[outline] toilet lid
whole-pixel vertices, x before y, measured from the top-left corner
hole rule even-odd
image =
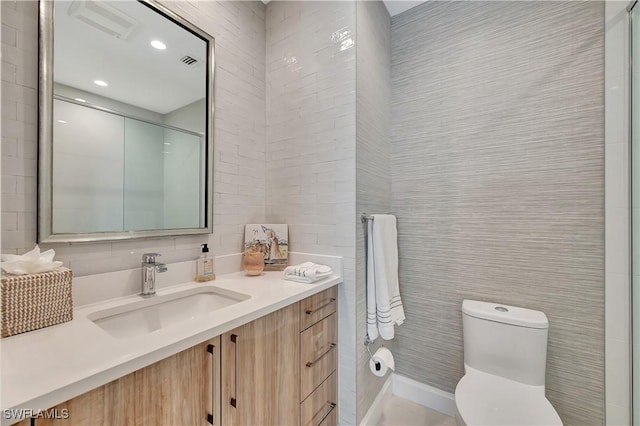
[[[497,376],[477,371],[469,371],[459,382],[455,391],[455,400],[458,413],[466,425],[506,425],[510,426],[521,425],[541,426],[562,425],[561,419],[551,404],[546,398],[543,386],[533,386],[520,383]]]

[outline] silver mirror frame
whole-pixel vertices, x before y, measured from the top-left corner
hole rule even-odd
[[[137,0],[163,15],[168,19],[198,35],[208,42],[207,57],[206,148],[206,165],[205,194],[206,201],[205,228],[190,228],[84,233],[53,233],[53,222],[52,207],[53,193],[52,188],[53,178],[53,65],[54,9],[53,0],[39,0],[39,72],[38,103],[39,107],[38,120],[38,243],[57,243],[111,241],[199,234],[208,234],[213,232],[213,168],[214,82],[215,57],[214,38],[172,11],[152,0]]]

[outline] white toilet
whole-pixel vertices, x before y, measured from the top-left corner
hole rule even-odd
[[[545,379],[548,321],[543,312],[492,303],[464,300],[462,305],[463,321],[465,374],[457,385],[455,392],[456,418],[458,425],[507,425],[511,426],[528,425],[563,425],[560,417],[545,396]]]

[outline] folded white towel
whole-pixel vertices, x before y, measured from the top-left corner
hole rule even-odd
[[[367,284],[367,332],[370,339],[375,340],[379,335],[386,340],[394,339],[394,325],[400,325],[406,320],[399,292],[398,271],[398,257],[396,219],[394,215],[373,215],[374,219],[368,222]]]
[[[331,275],[333,272],[329,266],[318,264],[311,262],[306,262],[301,264],[287,267],[284,271],[285,280],[288,280],[305,283],[312,283],[318,281]]]

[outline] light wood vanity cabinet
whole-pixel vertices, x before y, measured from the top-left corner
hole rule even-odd
[[[216,337],[107,384],[56,406],[58,413],[67,408],[69,415],[69,419],[36,419],[37,426],[55,424],[70,426],[103,425],[201,425],[220,424],[219,393],[215,390],[220,388],[220,338]]]
[[[282,425],[333,426],[337,424],[337,286],[322,292],[244,325],[220,336],[188,349],[56,406],[58,413],[67,408],[69,419],[36,419],[36,425],[63,424],[67,426],[104,425],[203,425]]]

